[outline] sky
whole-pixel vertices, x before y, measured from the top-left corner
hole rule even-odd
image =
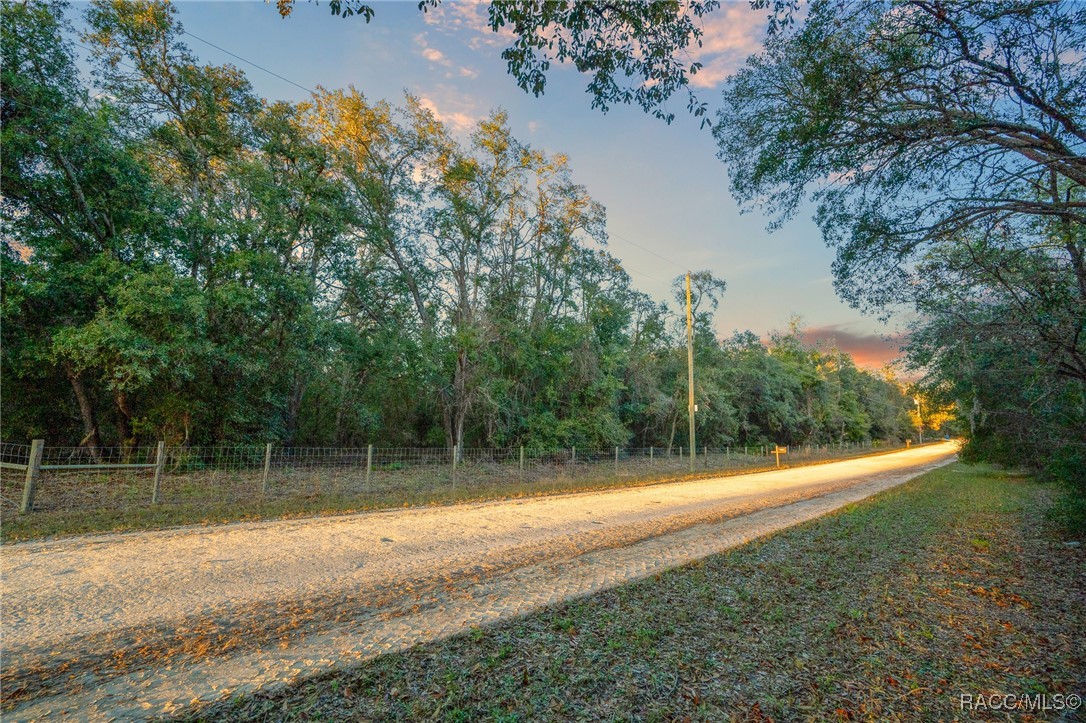
[[[618,106],[605,113],[591,109],[585,78],[570,66],[552,65],[545,94],[537,98],[519,89],[499,56],[508,40],[486,27],[486,3],[446,1],[436,9],[423,14],[415,2],[376,2],[374,20],[332,17],[325,1],[318,5],[298,0],[289,19],[280,19],[275,4],[256,1],[204,2],[178,0],[178,17],[187,33],[186,43],[204,63],[232,64],[245,71],[257,93],[272,100],[305,100],[309,89],[355,87],[371,100],[401,101],[406,91],[416,96],[455,131],[466,136],[475,122],[499,107],[507,111],[513,135],[534,147],[569,156],[575,180],[607,208],[609,251],[622,261],[637,288],[675,308],[669,290],[672,279],[688,270],[708,269],[727,281],[728,288],[715,320],[720,336],[748,329],[760,335],[786,327],[793,314],[802,317],[808,342],[831,337],[862,366],[879,367],[896,354],[898,343],[885,339],[899,330],[849,308],[833,291],[830,267],[835,254],[823,244],[809,208],[773,234],[765,229],[771,219],[756,211],[742,214],[728,192],[727,168],[718,160],[712,134],[686,113],[685,97],[674,99],[675,120],[670,126],[635,107]],[[725,77],[759,48],[766,17],[743,1],[724,1],[720,10],[704,20],[704,47],[695,55],[705,68],[692,78],[699,95],[716,109]]]

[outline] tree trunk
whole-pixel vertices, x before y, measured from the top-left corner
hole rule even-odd
[[[457,452],[462,455],[463,450],[464,424],[467,413],[466,409],[458,410],[456,424]]]
[[[288,396],[285,423],[285,436],[284,443],[289,446],[296,444],[297,431],[301,405],[305,390],[307,385],[305,380],[300,374],[295,381],[289,397]]]
[[[85,386],[79,374],[75,372],[71,365],[66,363],[64,368],[77,400],[83,424],[84,437],[79,446],[87,447],[96,463],[101,461],[99,449],[101,445],[96,418]]]
[[[454,429],[452,401],[449,399],[449,395],[442,393],[442,420],[444,433],[446,442],[446,446],[450,454],[454,454],[456,450],[456,442]]]
[[[443,424],[447,447],[451,453],[455,453],[463,448],[463,438],[465,422],[471,406],[468,389],[467,352],[460,349],[457,353],[456,364],[450,391],[441,393],[442,402]]]
[[[670,456],[676,432],[677,423],[679,414],[678,407],[678,400],[676,400],[675,408],[667,450],[667,455]]]
[[[124,458],[128,458],[135,441],[133,438],[131,424],[132,414],[128,404],[126,393],[122,390],[115,391],[115,402],[118,412],[116,427],[120,445],[124,448]]]
[[[970,429],[970,437],[975,438],[977,423],[977,419],[980,415],[980,411],[981,411],[979,399],[975,396],[972,401],[972,406],[966,413]]]

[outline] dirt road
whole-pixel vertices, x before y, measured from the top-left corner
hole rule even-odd
[[[766,473],[573,495],[301,520],[277,521],[79,538],[8,546],[2,549],[5,719],[39,719],[67,714],[83,718],[140,717],[168,713],[192,702],[272,684],[512,615],[673,566],[825,512],[905,480],[954,458],[954,445],[940,444],[891,454]]]

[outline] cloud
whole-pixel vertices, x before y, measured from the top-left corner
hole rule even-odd
[[[538,121],[530,121],[527,125],[528,131],[533,134],[536,132],[540,125]]]
[[[478,117],[471,113],[469,108],[464,107],[457,111],[449,108],[450,103],[446,103],[446,109],[442,110],[435,101],[423,95],[419,100],[421,106],[431,112],[436,119],[444,123],[457,132],[467,132],[474,128],[478,121]]]
[[[452,69],[445,74],[445,78],[451,78],[455,75],[472,80],[478,76],[478,71],[468,66],[459,66],[441,51],[429,45],[427,33],[420,33],[414,37],[416,43],[419,47],[421,56],[428,61],[433,64]]]
[[[821,341],[834,343],[839,348],[852,356],[857,366],[873,369],[879,369],[901,356],[900,347],[905,340],[900,334],[889,337],[873,333],[858,333],[847,330],[848,324],[838,324],[807,328],[802,331],[801,338],[804,343],[812,345]]]
[[[496,33],[489,25],[489,0],[458,0],[454,2],[443,2],[435,8],[428,8],[423,18],[427,24],[446,33],[469,37],[467,44],[474,51],[486,46],[508,46],[515,38],[512,29],[506,26],[500,27]]]
[[[447,66],[451,66],[452,64],[441,52],[436,49],[429,47],[427,47],[422,50],[422,56],[431,62]]]
[[[439,50],[430,46],[426,33],[421,33],[414,36],[415,43],[420,49],[418,53],[429,62],[447,67],[452,67],[453,63]]]
[[[703,64],[702,69],[690,78],[691,85],[700,88],[718,88],[726,78],[740,68],[747,57],[760,51],[768,20],[763,11],[751,10],[748,3],[726,2],[715,12],[703,19],[702,47],[691,47],[690,56]]]

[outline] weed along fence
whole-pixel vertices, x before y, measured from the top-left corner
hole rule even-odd
[[[25,514],[178,505],[215,508],[293,498],[319,500],[357,500],[360,506],[376,506],[601,486],[680,476],[690,472],[690,450],[680,447],[586,449],[470,448],[454,452],[444,448],[309,448],[266,445],[219,447],[176,447],[160,442],[152,446],[128,448],[51,447],[36,439],[30,444],[0,443],[0,503],[5,511]],[[694,461],[695,473],[777,467],[777,445],[697,449]],[[852,443],[788,448],[787,463],[852,456],[869,451],[872,446],[890,449],[892,444]]]

